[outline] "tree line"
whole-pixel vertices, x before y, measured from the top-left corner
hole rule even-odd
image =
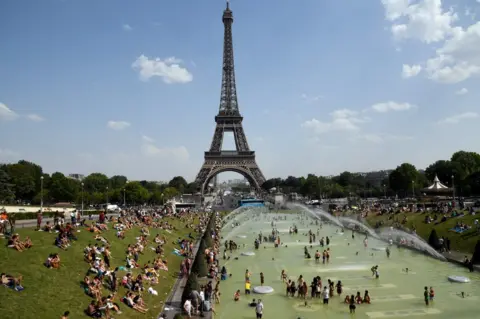
[[[85,205],[96,205],[108,203],[124,204],[124,199],[127,204],[161,204],[172,198],[181,194],[191,194],[197,192],[197,185],[193,183],[187,183],[183,177],[177,176],[167,183],[161,183],[150,181],[128,181],[127,177],[119,175],[109,177],[101,173],[92,173],[80,181],[66,176],[60,172],[56,172],[50,175],[44,172],[40,165],[22,159],[17,163],[0,165],[0,204],[23,204],[27,203],[37,205],[41,203],[42,198],[45,205],[64,202],[81,204],[82,200]]]
[[[453,154],[449,160],[439,160],[431,164],[424,170],[419,170],[411,163],[402,163],[393,170],[381,171],[366,173],[353,173],[346,171],[336,176],[327,177],[310,174],[306,177],[299,177],[289,176],[285,179],[279,178],[273,178],[266,181],[262,186],[266,191],[275,188],[279,189],[284,193],[297,193],[313,199],[328,198],[339,198],[352,196],[366,198],[387,196],[392,197],[397,196],[401,198],[419,196],[422,189],[430,185],[436,176],[447,186],[455,189],[455,196],[469,196],[480,195],[480,155],[474,152],[458,151]]]
[[[43,198],[44,205],[61,202],[78,203],[97,205],[109,202],[123,204],[124,200],[128,204],[160,204],[178,195],[198,193],[198,184],[188,182],[181,176],[176,176],[166,184],[152,181],[128,181],[128,177],[119,175],[109,177],[101,173],[93,173],[87,176],[81,181],[67,177],[62,172],[56,172],[50,175],[45,173],[40,165],[23,160],[16,163],[0,165],[0,204],[24,203],[39,204]],[[261,187],[268,191],[275,187],[285,193],[296,193],[313,199],[328,198],[338,198],[352,196],[366,198],[388,196],[409,197],[420,194],[421,189],[429,185],[437,175],[444,184],[455,189],[457,196],[465,196],[480,195],[480,154],[473,152],[458,151],[448,160],[439,160],[431,164],[424,170],[419,170],[411,163],[403,163],[393,170],[372,172],[363,174],[346,171],[336,176],[325,177],[309,174],[305,177],[272,178],[266,181]]]

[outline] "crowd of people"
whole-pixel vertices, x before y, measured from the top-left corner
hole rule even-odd
[[[86,264],[86,274],[82,280],[81,290],[92,299],[85,308],[85,314],[94,318],[112,318],[112,314],[122,314],[121,308],[126,306],[140,313],[146,313],[149,309],[143,297],[147,294],[158,295],[154,285],[162,285],[162,271],[169,271],[166,246],[171,240],[176,248],[172,253],[182,259],[178,274],[185,276],[188,272],[194,256],[194,241],[205,229],[208,219],[206,214],[188,210],[177,212],[167,208],[147,209],[124,209],[114,216],[101,213],[97,221],[92,218],[84,219],[76,213],[43,223],[41,212],[37,216],[37,231],[55,235],[53,246],[65,251],[77,243],[77,232],[87,232],[92,240],[83,250],[83,259]],[[22,241],[19,234],[12,234],[6,238],[8,246],[21,252],[34,246],[28,236]],[[2,273],[2,285],[10,286],[16,290],[23,290],[23,276],[16,277]],[[132,236],[125,236],[129,232],[135,233],[134,242],[128,243],[123,256],[112,256],[112,247]],[[58,270],[61,266],[60,251],[49,254],[44,263],[45,267]],[[168,217],[180,220],[183,228],[191,231],[186,238],[173,238],[169,236],[178,230]],[[156,256],[148,260],[144,257],[146,250],[152,250]],[[115,239],[108,233],[113,231]],[[62,317],[68,317],[68,310]]]

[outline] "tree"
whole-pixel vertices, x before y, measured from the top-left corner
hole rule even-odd
[[[454,176],[454,180],[457,185],[461,181],[460,177],[464,175],[463,170],[460,163],[446,160],[439,160],[427,167],[425,171],[425,176],[430,182],[434,180],[435,176],[437,176],[441,182],[446,183],[450,183],[452,179],[452,176]]]
[[[164,196],[163,196],[165,200],[169,200],[176,196],[180,194],[180,193],[176,188],[172,187],[168,187],[163,191]]]
[[[107,176],[101,173],[93,173],[89,175],[83,180],[84,186],[84,190],[90,193],[98,192],[102,192],[102,193],[106,191],[107,187],[109,187],[109,180]]]
[[[433,248],[437,250],[441,248],[440,242],[437,234],[435,229],[432,229],[432,230],[429,236],[428,241],[429,245]]]
[[[200,187],[198,183],[194,182],[187,184],[184,190],[184,193],[189,194],[194,194],[198,192],[199,187]]]
[[[468,175],[472,174],[480,170],[480,154],[474,152],[458,151],[453,154],[450,161],[458,163],[462,171],[458,173],[460,174],[459,179],[461,180],[465,179]]]
[[[127,177],[120,175],[115,175],[110,178],[110,183],[109,183],[112,189],[120,189],[124,188],[128,180]]]
[[[65,177],[61,172],[55,172],[51,177],[50,184],[49,195],[51,199],[56,202],[73,202],[77,198],[77,194],[79,190],[79,183],[75,180]]]
[[[150,194],[147,189],[146,189],[138,182],[130,182],[125,186],[125,190],[126,194],[125,195],[128,202],[129,203],[143,204],[149,200],[150,196]]]
[[[172,187],[176,189],[181,193],[183,193],[185,188],[187,187],[187,183],[185,179],[181,176],[175,176],[168,184],[169,187]]]
[[[14,185],[15,197],[20,200],[30,201],[36,193],[36,183],[34,175],[32,174],[32,170],[30,166],[21,163],[25,161],[21,161],[16,164],[12,164],[7,166],[7,173],[10,177],[10,182]]]
[[[469,193],[474,194],[480,194],[480,172],[476,172],[468,176],[465,182],[469,189]]]
[[[393,191],[397,192],[402,191],[406,193],[410,190],[412,190],[413,185],[417,184],[419,180],[419,173],[414,165],[407,163],[403,163],[390,173],[389,178],[389,186]]]
[[[0,168],[0,203],[9,203],[13,202],[15,198],[14,185],[10,182],[10,178],[7,172],[2,168]]]

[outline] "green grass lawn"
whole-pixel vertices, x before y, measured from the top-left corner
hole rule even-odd
[[[17,230],[23,240],[26,236],[30,236],[34,245],[31,249],[21,252],[6,247],[6,239],[0,239],[0,271],[15,276],[24,275],[23,285],[25,290],[18,292],[0,285],[0,318],[59,318],[67,309],[71,314],[70,318],[85,318],[84,310],[92,299],[84,293],[81,284],[89,266],[83,259],[83,250],[88,243],[95,243],[94,235],[84,229],[77,233],[78,239],[66,252],[54,246],[55,233],[37,232],[26,228]],[[147,314],[141,314],[122,304],[117,298],[122,297],[125,290],[120,288],[115,301],[121,304],[122,315],[115,314],[114,318],[156,318],[169,294],[176,279],[182,258],[171,253],[177,245],[172,243],[179,237],[184,238],[190,232],[180,220],[169,219],[170,223],[179,230],[170,234],[164,230],[150,229],[150,236],[151,240],[158,233],[167,235],[168,242],[164,245],[165,251],[165,258],[168,262],[169,272],[159,270],[159,284],[152,287],[159,292],[157,297],[146,292],[143,296],[149,310]],[[111,267],[125,266],[126,247],[136,242],[135,238],[140,234],[139,227],[126,232],[124,240],[117,239],[112,229],[102,234],[111,244],[112,261]],[[43,264],[50,253],[59,253],[61,260],[61,269],[48,269]],[[140,265],[152,260],[157,256],[148,246],[138,260]],[[122,270],[118,274],[119,280],[125,274]],[[110,293],[105,287],[102,294],[106,295]],[[138,274],[140,270],[134,269],[134,275]]]
[[[439,237],[443,236],[448,237],[451,241],[451,250],[462,252],[468,254],[472,254],[476,244],[480,237],[475,228],[465,231],[461,235],[449,229],[453,228],[459,221],[468,225],[473,226],[474,220],[479,218],[479,215],[471,215],[467,213],[465,216],[461,217],[448,218],[446,222],[435,225],[435,221],[427,225],[424,221],[427,214],[433,217],[433,213],[399,213],[394,215],[396,220],[401,222],[406,215],[407,219],[407,223],[404,226],[411,229],[415,226],[418,235],[427,241],[432,229],[435,229]],[[385,226],[390,226],[393,224],[393,220],[388,220],[389,215],[376,216],[375,214],[370,213],[366,220],[373,227],[377,222],[381,221],[385,222]],[[439,220],[443,216],[439,213]]]

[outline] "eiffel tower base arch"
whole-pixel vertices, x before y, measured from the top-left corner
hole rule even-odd
[[[204,194],[208,187],[208,183],[217,175],[224,172],[234,172],[240,174],[247,179],[251,187],[253,187],[257,192],[261,192],[261,186],[266,180],[254,160],[246,161],[232,161],[226,162],[210,161],[206,160],[196,178],[196,182],[200,187],[201,194]]]

